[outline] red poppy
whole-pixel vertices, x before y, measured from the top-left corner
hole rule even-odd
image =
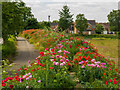
[[[24,78],[21,78],[22,83],[24,80]]]
[[[35,78],[32,79],[35,80]]]
[[[76,61],[78,59],[73,59]]]
[[[114,81],[114,84],[117,84],[118,82],[119,81]]]
[[[82,59],[80,55],[78,61],[80,61]]]
[[[106,73],[103,74],[106,75]]]
[[[13,85],[9,85],[9,89],[10,87],[11,89],[15,87]]]
[[[44,65],[41,66],[44,67]]]
[[[17,76],[13,77],[16,79],[19,77]]]
[[[40,55],[43,56],[44,56],[44,52],[40,52]]]
[[[108,81],[106,81],[106,86],[108,83]]]
[[[115,75],[112,76],[115,77]]]
[[[10,77],[9,80],[13,80],[13,77]]]
[[[53,69],[53,67],[50,67],[50,69]]]
[[[8,78],[7,78],[3,81],[6,82],[7,82]]]
[[[20,81],[20,78],[16,78],[16,81]]]
[[[36,68],[39,70],[39,67]]]
[[[2,83],[3,88],[5,85],[6,87],[6,83]]]
[[[109,82],[112,82],[112,79],[110,79]]]
[[[38,64],[41,66],[42,66],[42,63]]]

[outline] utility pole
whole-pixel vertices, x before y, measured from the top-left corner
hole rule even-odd
[[[48,22],[50,22],[50,15],[48,15]]]

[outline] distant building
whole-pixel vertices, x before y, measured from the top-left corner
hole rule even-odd
[[[51,29],[55,30],[56,32],[58,29],[58,23],[54,22],[53,21],[50,25]]]
[[[88,20],[88,28],[81,33],[85,34],[89,34],[87,35],[96,34],[95,29],[96,31],[96,24],[95,20]],[[70,26],[67,30],[68,33],[76,33],[74,34],[80,33],[79,30],[77,30],[75,26],[75,22],[72,23],[74,24]],[[52,22],[51,25],[51,29],[52,29],[56,31],[58,30],[58,23],[54,22]]]
[[[106,30],[108,34],[110,32],[110,28],[109,23],[97,23],[95,24],[100,24],[104,26],[105,32]]]
[[[88,28],[81,33],[85,34],[89,34],[87,35],[96,34],[95,29],[96,31],[96,24],[95,20],[88,20]],[[74,31],[75,34],[80,32],[76,29],[75,24],[74,27],[75,28]]]

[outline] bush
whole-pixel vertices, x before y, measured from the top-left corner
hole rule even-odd
[[[14,54],[15,56],[16,50],[16,38],[14,36],[10,35],[10,36],[6,42],[2,45],[2,60],[5,59],[10,59]],[[10,60],[10,64],[12,61],[13,60]]]

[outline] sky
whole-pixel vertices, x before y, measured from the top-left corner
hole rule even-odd
[[[32,14],[33,12],[35,19],[36,17],[39,22],[44,21],[48,21],[48,15],[50,15],[50,21],[57,20],[59,20],[60,16],[59,18],[59,9],[61,12],[61,8],[62,9],[64,5],[67,5],[70,9],[71,14],[75,14],[73,16],[73,20],[75,21],[77,14],[82,13],[80,14],[84,14],[86,19],[91,20],[96,20],[96,22],[108,22],[107,17],[108,14],[113,10],[117,10],[118,8],[118,3],[120,0],[21,0],[24,1],[26,4],[26,6],[31,7],[32,12]]]

